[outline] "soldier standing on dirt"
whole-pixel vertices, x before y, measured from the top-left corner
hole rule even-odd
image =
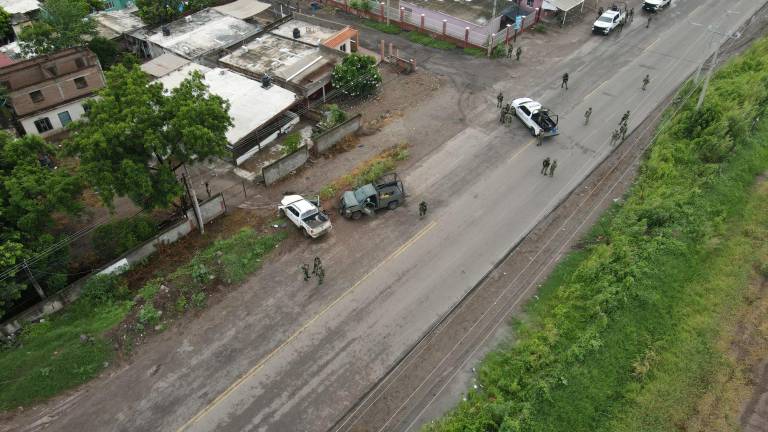
[[[547,175],[547,171],[550,165],[550,159],[551,158],[547,157],[543,160],[542,165],[541,174],[546,175]]]
[[[314,263],[312,273],[314,275],[316,275],[318,271],[318,269],[322,268],[322,264],[320,259],[317,255],[314,259]]]
[[[504,97],[502,92],[500,92],[497,96],[497,108],[502,108],[502,105]]]
[[[553,175],[557,166],[557,160],[553,160],[549,168],[549,176],[552,177],[553,177]]]
[[[564,73],[562,77],[562,79],[561,88],[565,87],[566,90],[568,90],[568,85],[569,75],[568,73]]]
[[[506,54],[506,58],[512,58],[514,50],[513,48],[513,44],[510,43],[507,47]]]
[[[302,263],[301,267],[300,267],[303,273],[304,280],[305,282],[309,280],[310,278],[309,270],[309,266],[305,263]]]
[[[425,201],[421,201],[419,205],[419,215],[420,219],[422,218],[426,215],[427,211],[427,204]]]
[[[517,62],[518,61],[520,61],[520,56],[521,58],[522,51],[521,47],[518,47],[515,53]]]
[[[646,74],[645,78],[643,79],[642,86],[642,90],[645,91],[647,86],[650,82],[650,79],[649,74]]]
[[[592,112],[592,107],[588,107],[584,115],[585,119],[585,126],[588,125]]]
[[[652,15],[649,14],[647,19],[647,23],[646,28],[649,28],[650,25],[652,20]]]

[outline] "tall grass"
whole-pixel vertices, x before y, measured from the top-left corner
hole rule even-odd
[[[696,396],[707,386],[706,376],[719,365],[720,355],[713,348],[719,318],[736,293],[740,282],[748,268],[733,260],[745,257],[739,243],[726,241],[739,234],[755,176],[768,167],[767,126],[751,135],[752,121],[763,111],[768,101],[768,42],[763,40],[715,74],[702,110],[696,112],[690,99],[654,143],[624,204],[604,216],[591,236],[589,248],[569,258],[540,291],[540,300],[528,305],[526,321],[517,327],[516,340],[489,354],[479,369],[480,391],[470,391],[466,400],[439,422],[425,428],[429,431],[524,431],[669,430],[693,410]]]

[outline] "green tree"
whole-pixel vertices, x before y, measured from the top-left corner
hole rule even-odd
[[[33,56],[47,53],[71,47],[85,45],[89,39],[96,34],[96,23],[89,17],[91,7],[83,0],[46,0],[41,6],[40,19],[31,25],[24,28],[20,35],[20,47],[24,55]]]
[[[49,247],[54,241],[54,237],[47,233],[53,223],[53,213],[77,214],[82,208],[78,199],[82,190],[81,180],[64,169],[54,167],[51,159],[55,149],[38,136],[28,136],[15,140],[5,133],[0,134],[0,223],[0,273],[8,273],[0,277],[0,315],[2,315],[5,305],[17,297],[19,293],[26,285],[13,277],[16,272],[8,271],[21,263],[23,259]],[[61,278],[56,278],[49,281],[41,280],[46,286],[57,285],[63,282]],[[50,262],[40,262],[39,266],[48,267]]]
[[[183,0],[135,0],[139,15],[145,24],[152,26],[171,22],[185,13],[198,11],[207,8],[213,3],[212,0],[190,0],[186,2]]]
[[[183,192],[174,171],[183,164],[189,164],[225,154],[227,142],[225,133],[233,123],[228,113],[229,103],[220,97],[209,93],[200,73],[194,73],[171,92],[165,92],[161,83],[149,83],[146,75],[138,67],[126,68],[120,63],[106,73],[107,85],[99,94],[100,98],[89,101],[89,110],[85,115],[86,120],[72,123],[73,136],[66,145],[68,153],[79,157],[81,174],[99,193],[102,200],[110,207],[116,196],[127,196],[136,204],[147,209],[169,207]]]
[[[4,39],[13,34],[13,31],[11,23],[11,15],[0,6],[0,39]]]
[[[332,72],[332,82],[333,86],[350,96],[356,97],[368,95],[375,91],[382,81],[375,59],[370,56],[355,54],[350,54],[344,58],[341,64],[336,65]]]
[[[103,69],[109,69],[119,60],[120,54],[117,44],[113,41],[100,36],[95,36],[88,44],[88,48],[96,54]]]

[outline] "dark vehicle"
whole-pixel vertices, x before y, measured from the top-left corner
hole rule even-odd
[[[365,213],[372,216],[374,211],[384,208],[392,210],[398,207],[405,199],[405,192],[404,187],[397,174],[393,173],[383,176],[375,182],[364,185],[354,191],[348,191],[344,192],[339,204],[339,213],[344,216],[357,220]]]

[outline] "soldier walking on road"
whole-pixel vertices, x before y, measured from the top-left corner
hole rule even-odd
[[[629,10],[628,17],[630,23],[633,22],[634,14],[634,8],[632,8]]]
[[[623,124],[627,124],[630,116],[630,111],[628,110],[622,117],[620,121],[620,125]]]
[[[543,175],[547,175],[547,171],[550,165],[550,159],[551,158],[547,157],[543,160],[542,165],[541,174]]]
[[[324,269],[321,264],[316,273],[318,277],[318,285],[322,285],[324,280],[325,274]]]
[[[502,106],[503,101],[504,97],[502,92],[500,92],[497,96],[497,108],[501,108]]]
[[[584,125],[588,125],[592,112],[592,107],[589,107],[586,111],[584,115],[585,119]]]
[[[499,121],[500,123],[504,123],[506,115],[507,115],[510,109],[510,105],[508,104],[504,106],[501,111]]]
[[[300,267],[303,273],[304,280],[305,282],[309,280],[310,279],[309,268],[307,264],[306,263],[302,263]]]
[[[646,74],[645,78],[643,79],[642,86],[642,90],[645,91],[647,86],[650,82],[649,74]]]
[[[520,61],[520,56],[521,58],[522,51],[521,47],[518,47],[515,52],[516,60],[516,61]]]
[[[561,88],[565,87],[566,90],[568,90],[568,85],[569,75],[568,73],[564,73],[562,77],[562,79]]]
[[[621,142],[622,142],[625,140],[628,127],[626,123],[625,123],[620,126]]]
[[[509,44],[507,47],[506,52],[506,58],[512,58],[514,50],[513,49],[513,44]]]
[[[427,211],[427,204],[425,201],[421,201],[419,205],[419,215],[420,219],[422,218],[426,215]]]
[[[549,168],[549,176],[552,177],[553,177],[553,175],[557,166],[557,160],[553,160]]]
[[[649,14],[647,19],[647,23],[646,28],[649,28],[650,25],[652,20],[652,15]]]
[[[312,271],[312,275],[316,275],[318,271],[318,269],[322,267],[322,264],[320,259],[317,255],[314,259],[313,269]]]

